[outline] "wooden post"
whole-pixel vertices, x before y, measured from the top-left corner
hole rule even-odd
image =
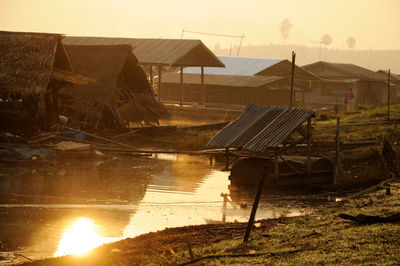
[[[279,155],[277,150],[275,150],[274,155],[274,183],[277,183],[279,176],[279,157],[278,157]]]
[[[390,72],[390,68],[388,71],[388,86],[387,101],[387,120],[390,120],[390,74],[391,76]]]
[[[160,64],[158,67],[159,76],[158,81],[158,94],[159,102],[161,102],[161,76],[162,68]]]
[[[227,204],[228,198],[227,200],[228,194],[226,193],[221,193],[221,198],[222,196],[224,200],[223,203],[223,209],[222,222],[224,223],[226,222],[226,218]]]
[[[337,118],[336,123],[336,138],[335,136],[336,148],[335,165],[334,169],[333,182],[336,186],[337,183],[337,179],[339,175],[340,171],[340,140],[339,136],[340,130],[340,118]]]
[[[307,125],[307,174],[310,175],[311,173],[311,116],[308,120]]]
[[[296,55],[293,50],[292,53],[292,66],[291,77],[291,81],[290,98],[290,107],[294,106],[293,105],[293,97],[294,75],[295,61]]]
[[[184,67],[180,66],[180,79],[181,95],[180,102],[180,106],[183,107],[183,90],[184,92],[183,83],[183,68]]]
[[[204,76],[204,68],[205,67],[201,66],[201,79],[202,95],[202,107],[205,107],[205,91]]]
[[[251,215],[250,215],[245,234],[243,242],[246,243],[247,243],[250,236],[251,231],[254,221],[259,202],[261,197],[264,185],[264,182],[267,175],[267,166],[264,166],[263,172],[259,183],[256,195],[252,208]]]
[[[225,168],[224,170],[226,171],[229,170],[229,147],[226,147],[225,150],[225,155],[226,159]]]
[[[151,64],[149,67],[149,74],[150,80],[149,78],[151,87],[153,90],[153,69]]]

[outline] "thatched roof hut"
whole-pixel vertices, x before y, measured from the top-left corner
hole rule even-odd
[[[72,69],[61,41],[62,35],[58,34],[15,32],[0,31],[0,84],[1,112],[0,119],[3,126],[1,130],[34,131],[33,127],[40,125],[43,128],[49,129],[57,120],[57,94],[59,88],[73,84],[88,84],[93,81],[80,75],[76,75],[72,73]],[[23,133],[27,134],[27,132],[15,132],[18,133]]]
[[[2,96],[13,94],[23,96],[45,94],[47,90],[50,81],[53,68],[55,68],[72,71],[61,42],[61,35],[57,34],[35,33],[12,32],[0,31],[0,88],[0,92]]]
[[[77,45],[69,46],[65,46],[70,60],[75,71],[97,81],[97,85],[81,86],[76,90],[68,92],[73,100],[66,105],[66,112],[77,111],[76,118],[82,121],[100,123],[109,126],[115,125],[124,126],[129,126],[130,122],[142,125],[149,125],[158,124],[160,119],[165,117],[166,112],[162,104],[155,101],[151,88],[144,72],[138,64],[137,58],[132,54],[132,48],[128,45],[93,45],[89,46],[83,45]]]

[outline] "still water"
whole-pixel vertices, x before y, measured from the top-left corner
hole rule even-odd
[[[208,157],[167,154],[161,154],[148,158],[109,157],[93,159],[72,157],[59,159],[55,163],[37,166],[1,166],[0,187],[0,208],[1,212],[0,227],[0,240],[4,250],[0,255],[0,262],[14,261],[25,261],[19,254],[34,259],[68,254],[83,255],[95,247],[102,244],[170,227],[221,222],[244,222],[250,216],[252,196],[243,189],[240,193],[230,190],[228,177],[230,173],[219,170],[224,166],[218,164],[210,165]],[[310,212],[312,208],[300,201],[289,201],[281,196],[264,193],[257,215],[257,219],[299,215]],[[226,208],[224,210],[222,193],[230,194]],[[240,208],[242,202],[249,203],[249,208]]]

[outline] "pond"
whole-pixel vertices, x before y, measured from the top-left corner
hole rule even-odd
[[[238,188],[234,190],[230,187],[229,172],[221,171],[223,164],[210,164],[209,157],[171,154],[159,154],[152,157],[111,157],[89,158],[73,156],[58,159],[51,163],[36,166],[2,165],[0,169],[0,242],[1,248],[0,263],[26,261],[25,257],[33,259],[70,254],[81,255],[102,244],[170,227],[210,223],[247,221],[251,210],[251,202],[254,197],[249,190]],[[311,212],[314,206],[305,200],[293,200],[286,194],[265,192],[257,213],[257,219],[299,215]],[[222,193],[230,194],[225,208]]]

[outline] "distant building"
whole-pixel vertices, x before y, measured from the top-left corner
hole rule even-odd
[[[375,105],[379,105],[387,103],[387,74],[380,72],[374,72],[365,68],[351,64],[333,63],[319,61],[315,63],[303,66],[303,68],[313,73],[321,78],[322,82],[317,83],[308,90],[306,90],[305,94],[309,94],[311,98],[320,97],[324,97],[327,99],[335,99],[340,102],[344,101],[345,93],[349,88],[353,89],[356,104]],[[391,103],[400,103],[399,83],[391,79]]]
[[[204,68],[205,78],[205,102],[209,104],[221,104],[244,105],[251,102],[254,103],[268,105],[289,105],[290,99],[290,95],[292,63],[285,59],[256,58],[221,56],[217,56],[225,66],[225,68]],[[188,67],[183,69],[184,97],[184,102],[198,102],[201,92],[199,85],[201,79],[199,68]],[[304,88],[309,86],[310,81],[319,80],[317,76],[295,65],[294,97],[298,103],[303,103],[303,92]],[[178,101],[181,89],[179,78],[180,75],[176,73],[170,73],[165,75],[162,80],[165,101]]]

